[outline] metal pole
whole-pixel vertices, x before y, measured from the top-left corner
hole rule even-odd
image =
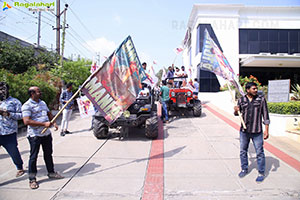
[[[60,54],[60,0],[57,0],[56,3],[56,51],[59,56]]]
[[[62,48],[61,57],[61,61],[60,66],[64,65],[63,64],[64,51],[65,41],[65,37],[66,31],[65,33],[66,25],[66,14],[67,8],[65,8],[64,11],[64,17],[63,26],[62,41]]]
[[[41,27],[40,29],[41,25],[41,11],[39,11],[38,14],[38,30],[37,45],[39,48],[40,44],[40,37],[41,39],[40,33]]]
[[[100,52],[98,52],[97,55],[98,66],[100,66],[100,60],[101,62],[100,57]]]

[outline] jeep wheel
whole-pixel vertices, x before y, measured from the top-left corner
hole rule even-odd
[[[101,122],[97,122],[95,123],[94,124],[93,133],[96,138],[99,139],[104,139],[108,138],[108,134],[109,130],[108,126]]]
[[[195,117],[200,117],[202,112],[202,108],[201,103],[200,101],[196,101],[193,108],[193,113]]]
[[[146,120],[145,125],[145,133],[146,137],[152,139],[156,139],[158,136],[158,117],[156,116],[154,116]]]

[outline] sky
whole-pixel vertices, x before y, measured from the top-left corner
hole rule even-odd
[[[64,56],[70,58],[76,58],[79,56],[92,60],[100,59],[101,63],[105,61],[105,57],[109,57],[128,35],[131,36],[137,51],[140,60],[154,66],[156,72],[163,67],[167,68],[175,59],[175,66],[182,66],[182,59],[181,55],[176,56],[174,49],[180,46],[185,34],[189,17],[194,4],[229,4],[228,0],[152,0],[87,0],[83,1],[77,0],[61,0],[61,12],[65,4],[69,5],[66,15],[66,23],[70,26],[66,30],[66,36]],[[33,44],[37,43],[38,21],[38,14],[31,11],[27,8],[22,7],[14,8],[14,2],[25,3],[41,2],[48,3],[55,2],[56,6],[56,0],[39,0],[35,1],[31,0],[0,0],[1,9],[0,12],[0,30],[6,33]],[[52,28],[56,26],[55,17],[51,12],[43,11],[41,18],[41,38],[40,45],[45,47],[50,50],[55,50],[56,46],[56,32]],[[230,4],[241,4],[255,6],[259,5],[264,6],[300,6],[300,0],[232,0]],[[2,9],[5,2],[13,7],[4,11]],[[63,23],[63,15],[60,22]],[[153,65],[154,60],[157,64]]]

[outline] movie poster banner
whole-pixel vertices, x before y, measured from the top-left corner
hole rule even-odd
[[[147,78],[144,70],[142,67],[135,48],[132,40],[129,35],[118,48],[104,63],[101,68],[96,71],[89,79],[82,89],[82,91],[92,102],[110,124],[114,122],[135,100],[142,87],[141,82]]]
[[[223,78],[226,80],[230,81],[239,91],[243,96],[244,92],[239,82],[238,78],[234,72],[228,61],[222,52],[210,36],[207,30],[208,29],[205,29],[205,33],[202,52],[200,68],[204,70],[210,71]]]

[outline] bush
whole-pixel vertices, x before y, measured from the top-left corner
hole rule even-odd
[[[268,106],[269,110],[270,113],[285,114],[300,114],[300,102],[298,101],[293,101],[289,102],[275,103],[268,102]]]
[[[300,99],[300,85],[298,84],[296,84],[292,86],[292,90],[293,96],[292,98],[295,100],[299,101]]]
[[[41,89],[42,95],[41,99],[45,101],[49,107],[49,109],[52,109],[55,103],[55,98],[58,91],[51,81],[54,78],[49,76],[47,81],[46,82],[43,78],[47,72],[45,72],[41,73],[36,70],[34,66],[26,72],[22,74],[13,74],[6,70],[2,69],[0,69],[0,74],[1,80],[5,81],[9,84],[10,88],[9,93],[10,91],[10,96],[14,97],[20,100],[22,104],[26,102],[29,98],[27,92],[30,86],[37,86]]]

